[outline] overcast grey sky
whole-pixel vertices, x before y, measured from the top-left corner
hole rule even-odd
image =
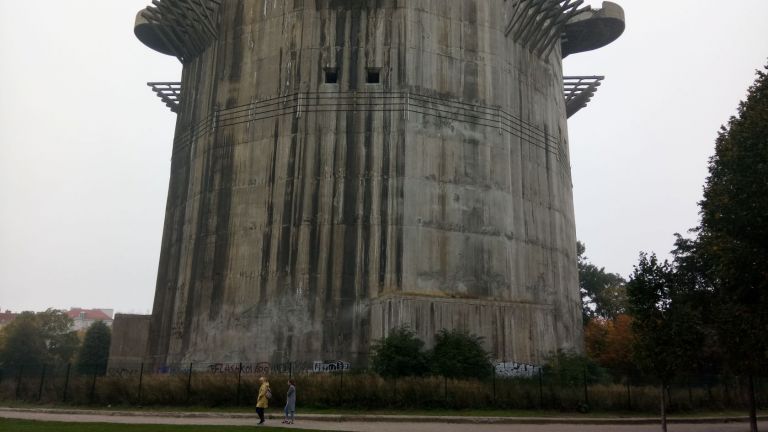
[[[37,310],[75,306],[113,308],[123,312],[148,313],[152,307],[170,165],[170,154],[175,118],[144,84],[148,81],[179,80],[181,66],[175,59],[157,54],[141,45],[132,34],[134,14],[150,0],[56,0],[22,1],[0,0],[0,309]],[[701,1],[697,0],[621,0],[627,14],[628,30],[620,40],[603,50],[571,56],[564,64],[568,75],[606,75],[606,81],[589,107],[569,120],[578,235],[594,263],[627,276],[641,251],[669,252],[675,234],[698,224],[697,207],[718,128],[731,116],[754,78],[754,71],[768,60],[768,0]]]

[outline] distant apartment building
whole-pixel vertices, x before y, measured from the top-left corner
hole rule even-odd
[[[66,313],[73,321],[73,325],[72,329],[76,331],[85,330],[89,328],[94,323],[98,321],[103,321],[108,327],[112,327],[114,311],[113,309],[92,309],[72,308]]]
[[[14,320],[18,315],[17,313],[14,313],[8,310],[4,312],[0,311],[0,329],[4,327]]]

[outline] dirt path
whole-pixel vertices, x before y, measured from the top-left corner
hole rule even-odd
[[[557,424],[528,425],[492,424],[419,423],[385,422],[340,422],[318,421],[298,421],[294,427],[333,431],[386,432],[462,432],[466,431],[481,432],[644,432],[656,432],[660,430],[659,425],[591,425]],[[28,420],[93,423],[197,425],[240,426],[255,426],[255,421],[249,418],[207,417],[173,417],[133,415],[129,416],[90,413],[86,414],[77,414],[4,410],[0,410],[0,417]],[[730,424],[682,424],[670,425],[669,432],[745,432],[749,430],[747,423],[732,423]],[[281,425],[279,420],[269,420],[269,426],[291,428],[290,426]],[[768,421],[760,424],[762,430],[768,430]]]

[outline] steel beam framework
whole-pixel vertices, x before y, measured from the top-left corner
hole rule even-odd
[[[151,24],[164,44],[173,51],[175,56],[183,63],[191,60],[201,54],[217,36],[217,13],[222,0],[153,0],[151,5],[142,12],[142,16]]]
[[[173,113],[178,113],[181,91],[181,82],[149,82],[148,85]]]
[[[605,78],[604,76],[569,76],[564,78],[564,92],[566,104],[567,117],[569,118],[582,109],[590,102]]]
[[[591,8],[589,6],[580,7],[585,0],[509,0],[511,8],[505,31],[505,35],[512,38],[528,48],[531,52],[546,58],[560,41],[567,23],[572,17]]]

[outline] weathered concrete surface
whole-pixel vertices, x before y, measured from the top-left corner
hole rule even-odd
[[[112,327],[112,335],[109,356],[109,369],[119,368],[125,365],[129,365],[133,366],[143,362],[147,355],[148,339],[150,326],[151,316],[146,315],[116,314]]]
[[[440,328],[462,328],[483,336],[495,358],[535,364],[554,349],[581,349],[582,338],[573,205],[560,47],[558,43],[547,58],[541,58],[504,34],[512,2],[501,0],[285,0],[235,0],[222,3],[218,39],[201,56],[185,64],[150,342],[150,355],[156,363],[321,360],[366,361],[371,340],[384,336],[395,325],[409,325],[429,342]],[[368,68],[380,69],[381,83],[366,84]],[[324,84],[327,68],[338,70],[339,84]]]

